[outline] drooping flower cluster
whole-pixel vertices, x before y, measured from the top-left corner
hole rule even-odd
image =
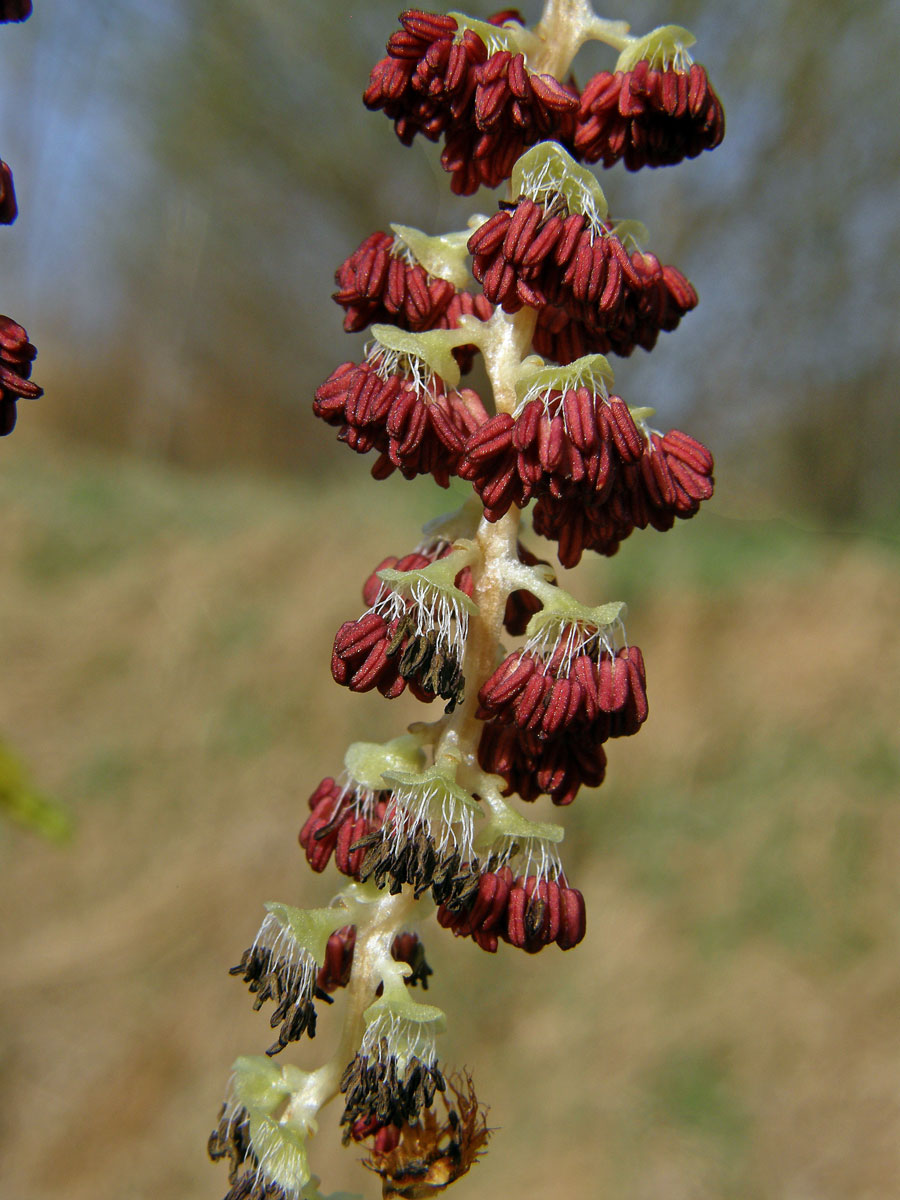
[[[656,256],[635,250],[629,255],[613,224],[600,220],[593,224],[582,212],[569,212],[564,199],[558,195],[541,205],[523,195],[513,209],[502,209],[477,230],[468,241],[475,277],[482,283],[485,297],[511,314],[528,304],[540,312],[534,342],[536,351],[565,364],[590,353],[614,353],[627,358],[637,346],[652,350],[661,331],[674,331],[683,315],[697,305],[697,295],[688,280],[673,266],[661,266]]]
[[[442,378],[421,361],[387,349],[376,341],[363,363],[344,362],[316,391],[314,414],[340,429],[339,438],[359,454],[375,449],[380,454],[371,471],[376,479],[386,478],[397,469],[407,478],[430,473],[441,486],[448,487],[468,437],[486,416],[480,398],[472,389],[447,386]]]
[[[373,69],[363,102],[371,109],[381,109],[393,120],[400,142],[409,146],[418,133],[432,141],[446,140],[440,163],[452,176],[452,191],[470,196],[481,186],[496,187],[509,177],[514,163],[526,148],[543,139],[565,144],[582,161],[610,166],[622,159],[628,169],[672,165],[719,145],[724,135],[724,112],[703,67],[689,59],[686,32],[670,25],[625,47],[614,71],[603,71],[591,78],[580,93],[574,84],[528,68],[528,56],[535,43],[514,9],[498,13],[487,23],[410,9],[400,16],[402,29],[389,37],[386,56]]]
[[[37,353],[35,346],[30,342],[26,330],[10,317],[0,315],[0,437],[10,434],[17,423],[17,401],[22,398],[35,399],[43,395],[43,389],[30,380],[32,365]],[[11,169],[6,162],[0,160],[0,225],[10,225],[16,220],[18,209]],[[25,21],[32,13],[31,0],[7,0],[0,4],[0,23]]]
[[[576,156],[589,163],[601,161],[605,168],[621,160],[629,170],[672,165],[719,145],[724,137],[724,111],[701,64],[653,68],[647,60],[639,60],[631,70],[599,73],[590,80],[582,93],[573,143]]]
[[[434,329],[457,329],[462,317],[474,316],[483,321],[491,315],[492,308],[485,296],[456,288],[452,280],[435,275],[415,259],[414,251],[398,235],[390,236],[379,231],[369,236],[339,268],[335,277],[338,289],[332,298],[345,309],[344,330],[354,333],[376,323],[389,322],[404,330],[419,332]],[[454,354],[463,372],[471,369],[474,347],[454,347]]]
[[[19,398],[36,399],[43,395],[43,390],[30,379],[33,362],[37,353],[35,346],[30,342],[24,328],[8,317],[0,315],[0,436],[9,434],[15,426],[17,415],[16,403]]]
[[[500,940],[532,954],[555,942],[562,950],[571,949],[583,939],[586,929],[586,916],[583,895],[576,889],[568,887],[560,870],[551,878],[545,873],[514,874],[510,866],[502,861],[489,861],[477,876],[477,887],[471,888],[461,897],[454,897],[440,904],[437,916],[438,923],[458,936],[469,936],[484,950],[495,954]]]
[[[468,1170],[486,1144],[488,1128],[469,1076],[446,1075],[435,1046],[445,1020],[439,1009],[412,998],[431,975],[415,923],[436,908],[437,926],[491,953],[575,948],[587,936],[587,904],[563,868],[562,826],[531,820],[520,807],[546,795],[560,808],[604,781],[609,743],[638,732],[649,715],[644,658],[625,635],[623,603],[585,607],[560,587],[553,568],[524,544],[519,523],[530,504],[535,532],[549,539],[562,566],[574,566],[586,550],[611,556],[636,528],[669,529],[713,494],[713,457],[692,435],[653,428],[654,410],[617,393],[607,353],[626,358],[638,347],[649,351],[698,304],[688,278],[649,251],[643,226],[611,218],[602,188],[582,162],[623,163],[630,169],[671,164],[717,146],[725,129],[721,107],[703,69],[689,60],[689,33],[672,26],[632,39],[623,24],[594,18],[583,5],[549,4],[533,31],[510,9],[486,21],[407,9],[370,78],[364,103],[392,118],[401,141],[443,141],[441,161],[457,194],[508,183],[494,216],[473,215],[465,230],[434,236],[400,224],[368,235],[337,270],[335,298],[349,332],[371,329],[362,360],[345,362],[317,389],[312,409],[356,453],[376,452],[372,474],[470,484],[471,497],[458,511],[428,524],[415,551],[383,559],[362,584],[363,613],[339,626],[332,645],[331,676],[351,691],[444,702],[442,714],[383,744],[353,743],[340,773],[324,778],[311,794],[298,841],[314,873],[335,866],[341,888],[329,908],[307,911],[275,904],[236,968],[260,1006],[272,999],[277,1040],[261,1059],[240,1059],[209,1153],[231,1161],[231,1200],[316,1200],[304,1148],[323,1104],[341,1095],[344,1142],[365,1143],[386,1198],[432,1196]],[[270,1060],[316,1027],[322,1002],[346,1010],[338,1056],[311,1074]],[[612,45],[618,60],[579,91],[568,62],[583,40]],[[490,388],[462,386],[479,353]]]
[[[440,163],[452,176],[451,189],[459,195],[470,195],[483,185],[495,188],[507,178],[522,150],[540,140],[573,137],[578,94],[551,75],[528,71],[523,53],[516,53],[515,19],[511,29],[469,20],[462,27],[455,17],[410,10],[401,15],[402,30],[392,34],[387,44],[387,56],[374,67],[363,101],[371,109],[381,109],[393,120],[398,137],[407,146],[418,133],[433,141],[446,139]]]

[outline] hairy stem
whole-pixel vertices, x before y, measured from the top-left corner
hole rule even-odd
[[[286,1110],[285,1119],[322,1108],[338,1094],[341,1076],[347,1065],[354,1057],[362,1039],[365,1011],[376,998],[376,992],[383,979],[382,963],[391,959],[391,943],[409,920],[416,905],[411,888],[405,887],[398,895],[388,895],[365,907],[370,920],[358,922],[351,975],[346,991],[343,1026],[338,1048],[331,1060],[312,1074],[307,1085]]]

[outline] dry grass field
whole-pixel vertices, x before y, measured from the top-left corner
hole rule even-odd
[[[824,536],[777,522],[739,522],[719,500],[707,514],[668,535],[637,534],[613,561],[584,563],[567,583],[583,600],[627,599],[630,635],[646,656],[652,716],[639,737],[611,746],[608,782],[564,813],[568,875],[588,899],[589,936],[575,952],[526,957],[503,945],[495,958],[426,926],[433,998],[450,1016],[442,1059],[470,1066],[495,1130],[490,1154],[455,1191],[462,1200],[890,1200],[900,1195],[900,885],[900,546],[889,539]],[[435,513],[435,488],[389,481],[375,511],[372,481],[291,484],[194,477],[131,462],[76,457],[24,438],[5,452],[0,494],[0,732],[74,821],[70,840],[55,845],[9,823],[0,826],[0,1080],[0,1196],[25,1200],[217,1200],[227,1189],[224,1169],[207,1164],[204,1150],[233,1058],[268,1045],[268,1026],[226,971],[253,937],[265,900],[326,904],[337,875],[311,876],[295,843],[308,795],[321,777],[337,771],[347,740],[391,736],[416,714],[415,704],[354,696],[331,684],[327,653],[335,627],[358,612],[360,582],[383,555],[409,550],[418,539],[413,500]],[[338,1143],[336,1108],[313,1149],[324,1187],[376,1196],[377,1184]],[[335,1024],[324,1014],[316,1040],[290,1052],[304,1066],[332,1045]]]

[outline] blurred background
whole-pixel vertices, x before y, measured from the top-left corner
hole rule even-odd
[[[424,481],[379,483],[310,414],[311,393],[339,361],[359,355],[330,299],[334,267],[371,231],[395,220],[440,233],[493,206],[493,197],[452,198],[434,146],[399,147],[390,123],[358,100],[401,6],[385,0],[124,0],[100,6],[41,0],[27,25],[0,28],[0,152],[13,168],[21,217],[1,233],[2,310],[24,324],[40,350],[34,375],[47,391],[0,445],[0,738],[6,743],[0,785],[48,834],[0,822],[0,1082],[0,1194],[38,1200],[215,1200],[228,1184],[204,1156],[232,1059],[268,1045],[268,1026],[226,971],[253,938],[265,899],[327,904],[337,875],[311,876],[294,840],[315,783],[338,770],[348,740],[391,737],[419,713],[414,703],[349,695],[331,684],[328,655],[335,627],[361,610],[358,587],[381,557],[413,548],[421,522],[461,501]],[[491,1151],[455,1194],[597,1200],[887,1200],[900,1194],[900,987],[896,850],[900,833],[900,496],[898,135],[900,27],[892,0],[634,1],[622,15],[638,33],[668,21],[689,25],[729,116],[724,146],[674,170],[602,176],[613,213],[645,221],[654,251],[692,278],[702,303],[652,354],[614,362],[619,391],[707,441],[717,453],[717,495],[700,517],[665,536],[638,532],[612,561],[586,561],[564,581],[582,600],[627,599],[630,634],[647,661],[652,716],[639,738],[611,746],[608,782],[564,814],[566,869],[589,903],[589,937],[574,954],[497,954],[425,929],[434,998],[451,1019],[441,1057],[471,1068],[496,1130]],[[325,1189],[378,1193],[326,1115],[312,1157]],[[325,1015],[315,1042],[290,1052],[306,1067],[330,1052],[336,1031]],[[611,61],[597,49],[575,62],[579,82]]]

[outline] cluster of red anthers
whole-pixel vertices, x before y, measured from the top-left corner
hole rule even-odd
[[[697,305],[697,295],[689,281],[673,266],[661,266],[655,255],[634,250],[631,256],[611,225],[600,222],[597,230],[583,213],[570,213],[561,195],[542,205],[522,196],[513,208],[503,208],[472,234],[467,246],[473,258],[473,271],[488,301],[513,314],[526,305],[538,309],[539,317],[533,345],[538,352],[563,364],[589,353],[630,355],[637,346],[652,350],[661,331],[674,331],[683,315]]]
[[[420,474],[431,474],[441,486],[447,487],[463,453],[467,439],[488,417],[478,394],[471,389],[446,389],[441,378],[433,374],[426,388],[411,374],[391,367],[386,354],[377,349],[362,363],[345,362],[316,391],[313,413],[340,430],[338,437],[359,454],[375,449],[380,454],[371,471],[375,478],[384,479],[398,469],[408,480]]]
[[[712,457],[703,445],[681,431],[642,434],[621,398],[594,395],[584,386],[527,403],[517,417],[504,412],[489,417],[473,389],[446,389],[438,376],[432,375],[427,387],[402,367],[386,375],[383,354],[377,351],[361,364],[343,363],[316,392],[314,413],[340,429],[339,439],[361,454],[373,449],[381,452],[371,471],[380,480],[398,469],[407,479],[428,472],[444,487],[454,474],[473,483],[490,521],[498,520],[514,504],[521,507],[537,497],[534,517],[536,531],[560,543],[560,559],[567,567],[577,562],[586,548],[609,556],[635,528],[670,529],[676,518],[690,518],[712,493]]]
[[[529,72],[523,56],[502,48],[492,53],[473,29],[460,29],[454,17],[409,9],[400,16],[401,28],[387,42],[387,56],[374,67],[363,100],[370,109],[382,109],[394,122],[398,137],[407,146],[419,132],[431,141],[446,138],[440,163],[452,175],[451,188],[460,195],[471,195],[481,186],[496,187],[509,176],[514,162],[526,148],[543,139],[557,140],[586,161],[610,165],[622,159],[628,169],[672,164],[719,145],[724,135],[724,113],[702,67],[653,69],[647,61],[639,61],[630,71],[602,72],[589,81],[583,92],[548,75]],[[516,10],[506,10],[489,19],[493,25],[522,21]]]
[[[451,544],[439,540],[401,557],[389,556],[376,567],[363,586],[362,597],[368,609],[361,617],[344,623],[335,636],[332,657],[332,674],[335,681],[357,693],[376,689],[389,699],[400,695],[408,684],[413,696],[424,702],[432,702],[437,695],[449,700],[442,689],[442,679],[447,677],[446,654],[442,654],[426,635],[415,633],[411,627],[411,602],[405,602],[401,615],[390,618],[379,610],[389,591],[378,576],[379,571],[390,568],[403,572],[419,570],[451,553]],[[530,618],[542,605],[529,591],[520,588],[508,595],[504,613],[504,626],[513,637],[523,634]],[[466,566],[455,576],[454,585],[468,597],[473,589],[471,570]],[[520,561],[531,567],[541,562],[520,543],[518,549]]]
[[[639,648],[632,646],[615,652],[585,653],[565,657],[558,649],[545,660],[539,655],[522,651],[509,655],[480,689],[478,717],[485,721],[477,753],[483,769],[499,775],[506,781],[508,794],[514,792],[529,802],[547,793],[556,805],[570,804],[582,786],[598,786],[605,776],[606,758],[603,745],[608,739],[637,733],[648,713],[643,659]]]
[[[7,316],[0,316],[0,436],[8,435],[14,429],[17,418],[17,402],[19,398],[35,399],[43,394],[42,389],[30,380],[32,364],[37,352],[23,327]],[[0,160],[0,224],[11,225],[19,215],[11,168]],[[25,21],[32,13],[32,0],[0,0],[0,23]]]
[[[348,984],[352,970],[356,938],[356,927],[348,924],[330,935],[326,945],[324,961],[316,975],[316,987],[328,995]],[[391,945],[391,956],[396,961],[406,963],[412,969],[405,981],[411,986],[421,985],[424,991],[428,989],[428,977],[433,973],[425,958],[424,947],[417,934],[410,930],[396,935]]]
[[[672,528],[676,518],[687,519],[696,514],[702,501],[709,498],[713,491],[713,459],[706,447],[682,431],[673,430],[665,435],[651,434],[638,461],[623,465],[615,487],[588,496],[576,489],[567,490],[557,498],[550,494],[539,496],[533,512],[534,531],[558,543],[557,555],[565,567],[577,565],[585,548],[607,556],[616,553],[621,543],[636,529],[652,527],[662,532]]]
[[[601,161],[606,168],[622,159],[629,170],[675,164],[719,145],[724,137],[724,110],[710,83],[703,67],[695,63],[686,70],[653,70],[646,61],[641,61],[629,72],[602,72],[592,78],[582,92],[574,140],[574,152],[586,162]]]
[[[460,33],[456,18],[412,9],[401,14],[402,30],[391,35],[387,45],[387,56],[374,67],[363,101],[371,109],[383,109],[393,120],[400,141],[408,146],[418,132],[434,142],[445,136],[441,165],[452,174],[451,188],[458,194],[471,195],[482,185],[495,188],[509,176],[515,161],[527,147],[542,139],[574,135],[578,94],[549,75],[531,73],[526,69],[523,55],[501,50],[490,55],[483,39],[470,29]],[[493,25],[519,15],[505,11],[490,19]]]
[[[411,600],[395,601],[392,607],[400,612],[393,616],[384,611],[386,601],[392,600],[389,592],[376,573],[388,567],[404,572],[419,570],[451,552],[450,544],[438,542],[423,551],[415,551],[398,559],[392,556],[384,560],[369,577],[363,587],[363,599],[369,608],[359,619],[343,623],[335,637],[332,656],[332,674],[335,681],[358,693],[376,689],[387,698],[399,696],[408,685],[413,695],[422,702],[431,702],[438,696],[449,701],[451,711],[461,697],[463,684],[460,659],[439,645],[429,630],[416,631],[416,616]],[[465,567],[456,575],[455,586],[467,596],[471,596],[473,587],[470,568]]]
[[[457,474],[472,482],[484,505],[487,519],[496,522],[514,504],[522,507],[535,496],[534,524],[537,532],[559,542],[558,556],[565,567],[577,564],[585,548],[611,556],[635,528],[670,529],[675,519],[695,516],[701,501],[712,495],[712,458],[704,446],[677,429],[663,435],[641,432],[621,397],[593,395],[585,386],[528,402],[517,417],[504,412],[491,417],[469,438]]]
[[[344,329],[348,332],[356,332],[376,323],[389,323],[412,332],[457,328],[461,317],[473,315],[485,321],[493,310],[485,296],[457,290],[452,283],[429,274],[420,264],[407,261],[402,246],[395,237],[377,231],[367,238],[336,272],[337,291],[332,298],[345,309]],[[459,346],[455,351],[462,370],[470,369],[473,349]]]
[[[509,866],[498,866],[495,870],[490,865],[479,875],[477,886],[460,905],[442,902],[437,913],[438,923],[458,936],[470,936],[483,950],[495,953],[500,940],[534,954],[554,942],[563,950],[572,948],[583,939],[586,928],[586,913],[582,892],[567,886],[564,879],[549,879],[533,874],[514,876]]]
[[[0,436],[9,434],[15,426],[17,415],[16,403],[19,398],[36,399],[43,394],[42,389],[30,379],[33,361],[37,352],[35,347],[29,340],[25,329],[6,316],[0,316]]]
[[[418,883],[420,891],[431,890],[439,907],[438,922],[459,936],[470,936],[483,949],[495,953],[499,940],[532,953],[555,941],[563,950],[571,948],[583,939],[586,923],[583,894],[567,885],[561,876],[553,880],[533,871],[515,877],[507,865],[454,860],[452,872],[435,873],[436,855],[431,869]],[[300,831],[299,841],[313,870],[323,872],[333,855],[336,867],[344,874],[357,880],[370,877],[364,864],[368,853],[383,832],[390,839],[394,814],[390,792],[369,793],[351,785],[342,786],[330,777],[322,781],[309,800],[311,813]],[[325,965],[319,970],[318,986],[327,993],[346,983],[351,968],[354,933],[344,929],[330,938]],[[424,982],[430,972],[418,945],[407,940],[394,948],[394,957],[413,966],[412,982]]]

